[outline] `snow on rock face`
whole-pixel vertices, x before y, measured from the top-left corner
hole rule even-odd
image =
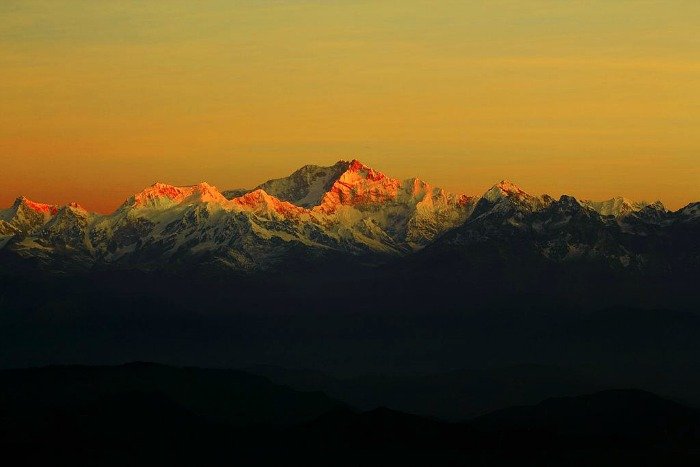
[[[687,220],[700,220],[700,202],[695,202],[689,204],[683,208],[678,211],[681,216]]]
[[[58,206],[48,204],[40,203],[35,202],[30,200],[25,197],[21,197],[14,203],[20,207],[24,207],[34,212],[42,214],[46,216],[52,216],[56,214],[58,210]]]
[[[553,200],[548,195],[536,196],[531,195],[523,190],[515,184],[507,180],[503,180],[490,188],[480,199],[487,201],[489,206],[485,208],[482,200],[482,205],[478,212],[479,215],[485,214],[484,210],[486,209],[486,214],[493,213],[511,213],[512,210],[532,212],[540,210],[550,205]]]
[[[289,255],[307,254],[320,255],[331,252],[353,255],[403,255],[432,244],[449,231],[461,235],[459,227],[464,226],[485,239],[502,231],[513,232],[513,225],[524,232],[552,235],[559,251],[560,235],[576,236],[579,228],[599,227],[604,223],[626,224],[625,233],[651,234],[655,231],[647,226],[661,227],[679,221],[693,227],[699,216],[700,204],[694,203],[675,213],[668,213],[661,204],[633,203],[621,197],[603,202],[581,201],[565,196],[556,202],[547,195],[533,196],[505,179],[479,197],[453,194],[416,178],[401,180],[392,178],[357,161],[339,161],[330,167],[307,165],[287,177],[268,181],[253,191],[239,190],[222,193],[206,183],[188,186],[179,186],[157,183],[132,196],[111,215],[90,214],[75,203],[60,207],[19,198],[11,208],[0,211],[0,248],[13,248],[25,255],[40,254],[48,262],[54,255],[65,254],[86,266],[118,264],[147,268],[165,267],[172,261],[188,262],[204,256],[235,268],[250,270],[270,268]],[[617,216],[603,221],[604,216]]]
[[[88,212],[76,203],[71,203],[58,209],[57,213],[42,229],[41,236],[51,241],[77,248],[84,247],[89,250],[91,249],[89,238],[89,225],[94,215]]]
[[[510,181],[506,180],[502,180],[502,181],[490,188],[482,197],[492,202],[511,197],[514,197],[520,199],[526,199],[532,197],[519,187]]]
[[[387,177],[383,174],[365,166],[356,159],[349,163],[347,170],[343,172],[322,197],[318,210],[325,213],[335,212],[341,206],[358,206],[384,203],[394,200],[398,197],[403,184],[400,180]]]
[[[141,192],[131,197],[125,202],[124,206],[155,208],[162,208],[172,206],[187,201],[211,202],[216,203],[226,203],[227,199],[214,187],[204,182],[190,186],[176,186],[160,183],[155,183]]]
[[[600,201],[582,200],[581,203],[586,206],[595,211],[602,216],[606,216],[621,217],[644,209],[644,208],[650,204],[646,202],[634,202],[623,197],[615,197],[608,200]],[[659,202],[657,202],[661,207],[663,210],[663,205]]]
[[[12,207],[3,211],[0,215],[1,219],[18,231],[26,233],[32,233],[41,229],[58,211],[58,206],[47,204],[34,202],[23,196],[17,198]]]
[[[418,179],[400,180],[392,178],[363,164],[359,160],[340,161],[329,167],[305,166],[286,178],[272,180],[261,185],[267,193],[283,200],[288,200],[299,207],[308,208],[306,219],[320,225],[327,231],[339,238],[345,236],[370,245],[370,249],[400,251],[420,248],[443,232],[464,222],[475,200],[465,195],[457,196],[433,187]],[[291,211],[299,215],[300,211]]]
[[[284,201],[270,195],[260,188],[231,200],[231,204],[244,211],[251,212],[255,214],[269,219],[276,218],[287,218],[298,217],[309,212],[306,209]]]
[[[61,249],[82,249],[83,255],[97,262],[118,263],[135,255],[140,263],[154,265],[166,258],[214,252],[228,262],[255,268],[255,260],[263,267],[267,256],[281,257],[287,249],[301,244],[305,248],[340,250],[353,254],[371,252],[398,254],[421,248],[444,232],[464,222],[475,200],[464,195],[456,196],[417,179],[401,180],[391,178],[357,161],[340,161],[329,167],[305,166],[286,178],[263,183],[272,193],[260,188],[249,192],[229,193],[230,200],[205,182],[190,186],[179,186],[157,183],[132,196],[111,215],[91,215],[75,203],[61,208],[31,203],[35,211],[50,213],[35,224],[43,229],[36,239],[44,244],[53,244]],[[0,213],[2,235],[13,235],[18,228],[5,222],[14,215],[7,210]]]
[[[313,165],[307,165],[299,169],[287,177],[270,180],[258,186],[258,188],[279,199],[303,207],[308,208],[319,205],[324,195],[343,173],[349,169],[351,163],[344,161],[340,161],[329,167],[324,167]]]

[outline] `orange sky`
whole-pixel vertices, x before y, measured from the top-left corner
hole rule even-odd
[[[221,189],[253,186],[269,178],[284,176],[305,163],[327,164],[354,157],[399,179],[416,176],[453,191],[479,194],[501,179],[509,178],[531,192],[602,199],[620,195],[642,200],[661,200],[674,209],[700,197],[700,2],[550,1],[437,2],[406,0],[400,2],[364,1],[122,1],[5,0],[0,3],[0,206],[8,206],[19,193],[43,202],[64,203],[75,200],[92,210],[111,211],[129,195],[158,180],[179,185],[207,181]]]

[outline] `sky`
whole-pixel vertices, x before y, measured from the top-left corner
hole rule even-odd
[[[75,201],[92,210],[109,213],[130,195],[157,181],[185,185],[206,181],[222,189],[252,187],[268,179],[285,176],[305,164],[331,165],[337,160],[355,158],[395,178],[418,177],[454,192],[478,195],[502,179],[510,179],[529,192],[600,200],[620,195],[639,200],[660,200],[675,210],[700,196],[700,1],[534,1],[522,0],[468,1],[187,1],[1,0],[0,5],[0,206],[9,206],[17,196],[58,204]]]

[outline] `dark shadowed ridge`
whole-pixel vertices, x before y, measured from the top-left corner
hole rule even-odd
[[[145,362],[110,367],[64,366],[0,371],[0,446],[6,456],[21,454],[26,464],[67,462],[95,465],[208,465],[277,463],[339,465],[537,465],[638,465],[643,461],[650,465],[697,462],[700,437],[700,418],[696,410],[640,390],[606,391],[583,396],[551,399],[534,406],[505,409],[478,418],[468,423],[450,423],[382,408],[359,413],[318,393],[300,393],[243,372],[168,367]]]

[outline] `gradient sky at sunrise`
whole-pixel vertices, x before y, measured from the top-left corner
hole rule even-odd
[[[91,209],[110,212],[128,196],[157,180],[180,185],[206,181],[221,188],[252,187],[268,178],[284,176],[305,163],[330,164],[355,157],[395,178],[417,176],[453,191],[479,194],[501,179],[510,178],[529,192],[602,199],[617,195],[664,202],[673,209],[700,198],[700,2],[694,1],[385,1],[126,1],[2,0],[0,12],[0,205],[8,206],[20,193],[38,201],[57,203],[76,201]]]

